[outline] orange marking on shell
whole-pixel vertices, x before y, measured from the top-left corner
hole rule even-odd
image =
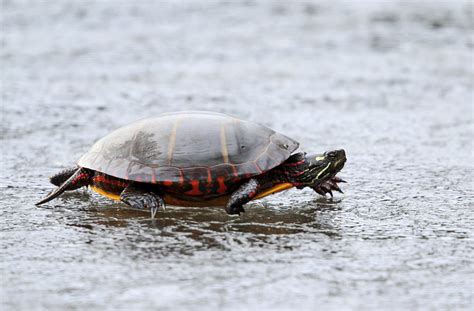
[[[125,186],[128,184],[118,179],[116,179],[107,177],[104,175],[97,175],[93,177],[93,182],[96,183],[102,183],[114,185],[119,186]]]
[[[172,186],[173,184],[174,183],[170,180],[166,180],[162,182],[164,186]]]
[[[219,189],[218,187],[217,192],[221,194],[226,192],[227,191],[227,187],[224,182],[224,177],[220,176],[222,177],[218,177],[217,180],[219,185]]]
[[[197,180],[193,180],[189,182],[191,183],[192,189],[189,191],[185,192],[186,195],[194,196],[198,196],[202,195],[202,193],[199,189],[199,181]]]

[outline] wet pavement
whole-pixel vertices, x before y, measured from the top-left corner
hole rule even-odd
[[[27,1],[1,1],[1,121],[0,220],[1,236],[1,301],[5,310],[53,309],[200,310],[344,310],[469,309],[473,302],[473,128],[473,75],[472,6],[469,1],[398,1],[375,4],[367,2],[300,2],[291,5],[282,1],[203,2],[199,4],[165,2]],[[248,204],[244,217],[230,217],[220,208],[169,208],[155,220],[87,191],[75,191],[39,208],[33,205],[52,188],[47,177],[73,164],[96,140],[114,129],[139,118],[177,110],[207,110],[218,111],[265,124],[301,142],[302,150],[317,152],[344,147],[349,158],[340,176],[349,181],[332,201],[309,190],[292,190]]]

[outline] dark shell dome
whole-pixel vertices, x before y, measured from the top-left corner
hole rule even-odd
[[[269,170],[285,161],[298,148],[299,143],[262,125],[242,120],[223,114],[208,112],[175,112],[137,121],[112,132],[95,143],[90,150],[78,160],[77,165],[123,179],[151,183],[171,181],[177,182],[189,179],[206,180],[210,181],[220,177],[225,179],[246,178],[257,175]]]

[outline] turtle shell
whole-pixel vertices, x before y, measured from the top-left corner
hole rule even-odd
[[[177,112],[164,114],[158,116],[137,121],[112,132],[95,143],[90,150],[78,160],[77,165],[123,179],[149,183],[173,183],[186,181],[211,182],[219,178],[226,182],[258,175],[284,162],[298,148],[299,143],[262,125],[245,121],[223,114],[207,112]]]

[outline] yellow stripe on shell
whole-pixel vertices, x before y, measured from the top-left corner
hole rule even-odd
[[[100,188],[94,186],[90,186],[91,190],[92,190],[97,193],[113,200],[120,201],[120,195],[119,195],[112,193],[106,191]]]
[[[170,135],[170,137],[168,145],[168,152],[167,157],[168,155],[168,161],[169,165],[171,165],[174,149],[175,145],[176,137],[177,130],[179,122],[180,117],[176,117],[175,123],[174,123],[172,131]]]
[[[223,123],[221,126],[220,136],[221,150],[221,151],[224,163],[228,163],[229,161],[227,144],[226,139],[225,126]]]

